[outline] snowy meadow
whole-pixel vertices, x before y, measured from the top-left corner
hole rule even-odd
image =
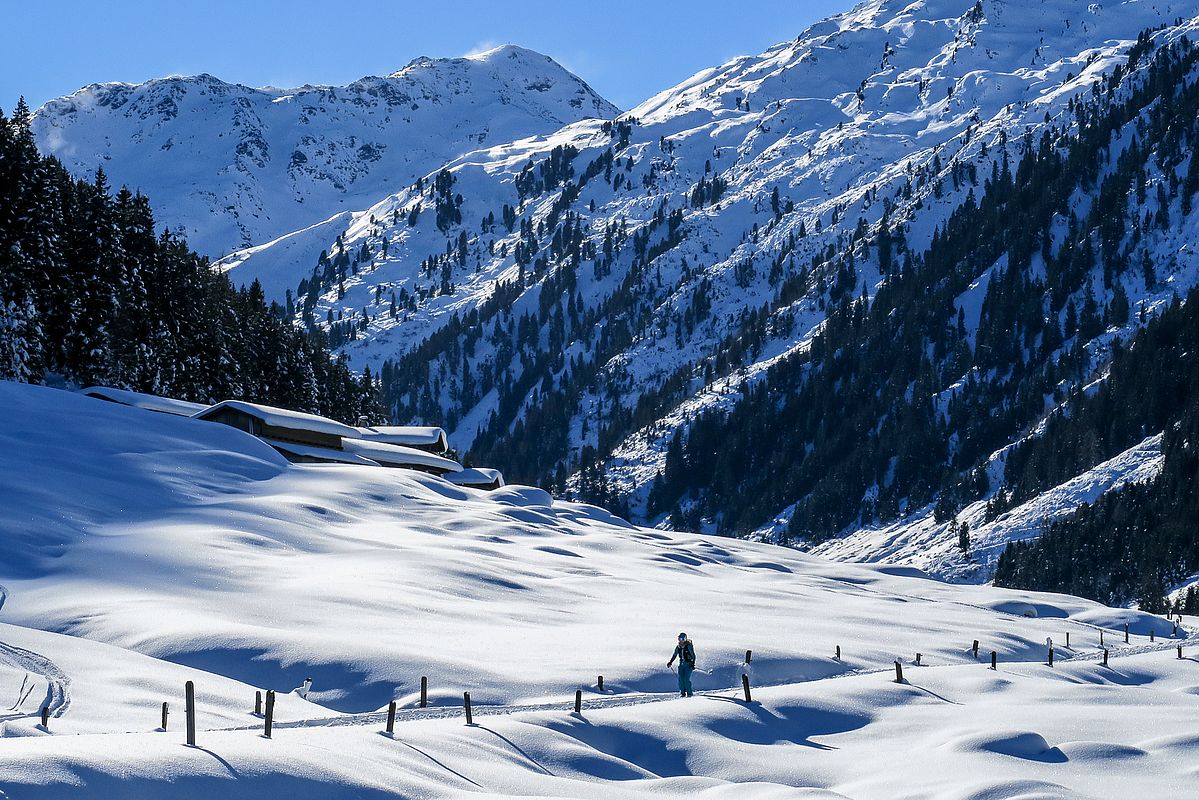
[[[6,798],[210,796],[383,797],[719,797],[982,798],[1183,796],[1195,778],[1199,669],[1186,624],[1071,597],[944,584],[910,568],[834,563],[771,545],[637,528],[595,507],[557,501],[527,486],[481,493],[414,472],[358,466],[289,464],[258,439],[222,425],[149,412],[46,388],[3,383],[0,484],[0,592],[0,795]],[[697,642],[696,698],[678,699],[666,662],[680,628]],[[184,744],[184,682],[196,685],[197,745]],[[254,711],[255,692],[277,692],[271,739]],[[393,734],[384,733],[387,705],[399,705]],[[462,694],[472,695],[473,725],[464,724]],[[420,677],[428,679],[428,708],[419,708]],[[752,703],[742,696],[741,674],[751,678]],[[162,702],[170,703],[168,730],[160,731]]]

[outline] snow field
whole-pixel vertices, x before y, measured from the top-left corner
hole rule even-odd
[[[1092,797],[1139,787],[1161,797],[1197,776],[1190,760],[1199,680],[1193,647],[1178,661],[1166,620],[1065,596],[943,584],[912,568],[834,563],[770,545],[636,528],[594,507],[555,501],[540,490],[516,486],[485,494],[406,471],[331,465],[289,466],[258,441],[231,428],[111,404],[52,389],[0,383],[0,497],[0,579],[0,705],[7,709],[29,679],[34,692],[0,721],[0,797],[179,797],[289,795],[300,797],[673,797]],[[679,628],[695,638],[699,660],[695,700],[674,700],[674,675],[664,667]],[[251,712],[254,690],[279,691],[275,738],[267,742]],[[182,684],[196,681],[200,748],[183,748]],[[745,649],[753,649],[754,706],[737,699]],[[394,698],[403,706],[394,741],[382,735],[383,709]],[[35,718],[43,698],[60,696],[47,736]],[[432,709],[412,709],[421,674],[429,676]],[[476,727],[464,728],[460,705],[464,689],[473,694]],[[1110,666],[1098,664],[1098,626],[1109,631]],[[164,699],[174,709],[168,733],[155,732]],[[289,693],[310,675],[316,680],[308,703]],[[1055,668],[1042,665],[1049,636],[1058,648]],[[907,684],[893,684],[892,660],[902,659]],[[584,713],[569,713],[575,688],[584,689]],[[1116,632],[1127,622],[1133,633],[1127,649]],[[991,649],[1000,653],[997,673],[986,667]]]
[[[200,732],[196,749],[184,747],[181,733],[53,736],[8,740],[0,750],[0,784],[11,797],[121,796],[250,797],[286,792],[295,797],[530,797],[631,798],[699,796],[711,798],[1049,798],[1185,796],[1197,773],[1191,754],[1199,743],[1191,722],[1199,701],[1199,665],[1152,654],[1129,656],[1103,671],[1092,663],[1066,663],[1053,670],[1037,665],[1003,665],[998,672],[967,666],[921,669],[902,686],[868,675],[757,690],[753,705],[716,695],[573,715],[565,709],[479,717],[471,728],[457,718],[401,723],[391,738],[377,725],[276,730],[272,741],[250,731]]]

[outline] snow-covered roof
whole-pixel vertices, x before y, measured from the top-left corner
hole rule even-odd
[[[345,451],[359,455],[379,463],[397,466],[404,466],[428,468],[451,473],[462,472],[462,467],[455,461],[413,448],[389,444],[379,441],[345,438],[342,443]]]
[[[501,471],[490,468],[465,468],[458,472],[445,475],[444,479],[451,483],[461,486],[505,486]]]
[[[356,428],[360,438],[364,440],[382,442],[394,445],[413,446],[429,446],[436,445],[444,449],[448,447],[446,433],[441,427],[415,426],[376,426]]]
[[[314,458],[329,461],[368,466],[379,466],[377,462],[371,460],[349,452],[300,444],[278,440],[264,438],[263,441],[280,451],[294,455]]]
[[[84,395],[146,410],[183,416],[192,416],[206,408],[203,404],[128,390],[99,386],[93,386],[80,390]]]
[[[236,410],[261,420],[264,424],[276,427],[302,430],[344,437],[357,437],[357,430],[353,427],[317,415],[237,400],[226,400],[205,409],[193,415],[196,419],[207,419],[225,408]]]

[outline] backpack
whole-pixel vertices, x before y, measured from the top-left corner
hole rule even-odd
[[[695,668],[696,659],[692,640],[688,640],[679,646],[680,654],[680,660],[687,663],[690,667]]]

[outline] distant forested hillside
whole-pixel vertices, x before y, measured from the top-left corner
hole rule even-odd
[[[344,420],[380,415],[376,383],[369,374],[354,376],[342,358],[332,361],[323,333],[296,327],[275,304],[268,306],[258,284],[238,289],[176,236],[156,232],[149,199],[122,188],[113,195],[102,170],[91,180],[76,180],[54,159],[40,156],[29,131],[29,112],[22,102],[9,119],[0,115],[0,377],[36,383],[56,374],[77,385],[103,384],[206,402],[242,398],[322,413]]]

